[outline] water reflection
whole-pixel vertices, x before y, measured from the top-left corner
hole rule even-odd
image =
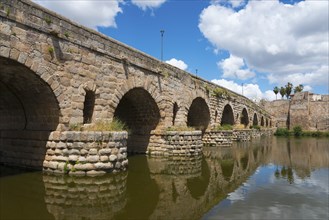
[[[117,213],[125,207],[126,202],[126,191],[127,173],[120,173],[118,174],[111,174],[95,178],[89,177],[77,177],[49,175],[43,175],[43,181],[45,189],[45,195],[44,199],[47,207],[48,212],[52,214],[56,220],[71,219],[82,219],[86,220],[101,219],[111,219]]]
[[[141,156],[133,156],[129,158],[129,168],[127,172],[115,174],[109,174],[99,177],[67,177],[37,173],[27,173],[0,178],[1,194],[0,219],[54,219],[58,220],[71,219],[217,219],[233,218],[238,219],[300,218],[302,214],[308,218],[328,218],[329,193],[328,186],[329,148],[327,139],[302,139],[268,138],[250,142],[235,143],[232,147],[209,147],[203,149],[203,156],[195,157],[179,157],[165,158]],[[314,210],[306,213],[300,207]],[[4,172],[0,170],[3,177]],[[17,212],[18,207],[21,211]]]
[[[255,147],[252,154],[261,160],[261,166],[258,166],[254,173],[235,190],[227,194],[227,197],[215,205],[207,214],[203,216],[203,219],[305,219],[329,219],[329,150],[328,139],[316,139],[272,138],[270,145],[265,144],[269,140],[261,140],[260,146],[269,146],[263,148],[255,153]],[[259,152],[265,153],[259,158]]]

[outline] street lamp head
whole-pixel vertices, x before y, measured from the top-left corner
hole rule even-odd
[[[161,35],[163,36],[163,35],[165,31],[164,30],[160,30]]]

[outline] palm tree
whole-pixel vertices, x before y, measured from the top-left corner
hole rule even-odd
[[[286,91],[286,95],[287,99],[289,98],[292,91],[293,86],[292,83],[288,82],[286,86],[285,87]]]
[[[303,91],[304,86],[301,84],[300,84],[294,88],[294,93],[301,92]]]
[[[285,87],[281,87],[279,92],[280,92],[281,97],[282,95],[282,100],[285,94],[286,94],[286,90]]]
[[[273,90],[274,94],[275,92],[276,98],[277,100],[277,94],[279,93],[279,89],[276,85]]]

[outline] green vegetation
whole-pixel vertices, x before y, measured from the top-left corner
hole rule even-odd
[[[10,12],[10,8],[7,8],[6,11],[6,16],[8,17],[9,16],[11,11]]]
[[[87,126],[83,126],[82,124],[76,124],[70,125],[69,130],[76,131],[128,131],[129,133],[129,130],[126,124],[118,119],[114,118],[112,122],[102,121],[97,121],[97,122]]]
[[[277,128],[276,132],[273,134],[276,136],[289,136],[290,134],[289,130],[286,128]]]
[[[67,39],[69,37],[69,33],[67,32],[65,32],[64,35]]]
[[[217,89],[216,87],[213,91],[214,96],[218,97],[219,99],[219,97],[228,96],[228,91],[226,89],[217,87]]]
[[[195,131],[195,128],[194,127],[182,126],[172,126],[167,128],[166,127],[166,131]]]
[[[277,100],[277,94],[279,93],[279,89],[276,85],[273,90],[274,94],[275,92],[276,98]]]
[[[294,93],[301,92],[303,91],[304,87],[302,84],[300,84],[294,88]]]
[[[213,129],[218,131],[225,130],[233,130],[233,126],[229,124],[222,124],[224,125],[219,125]]]
[[[284,87],[281,87],[279,91],[280,95],[281,95],[281,99],[283,99],[283,98],[286,93],[286,91]]]
[[[112,122],[102,121],[98,121],[95,123],[85,128],[83,128],[83,130],[88,131],[121,131],[128,130],[128,128],[126,124],[120,120],[116,118],[114,118]]]
[[[292,131],[287,129],[288,128],[278,128],[276,132],[273,134],[276,136],[285,136],[306,137],[329,137],[329,132],[327,131],[303,131],[301,127],[302,126],[295,126]]]
[[[45,17],[44,19],[47,24],[50,25],[52,22],[51,18],[49,17]]]
[[[74,131],[82,131],[83,127],[83,125],[81,124],[73,124],[69,125],[69,130]]]
[[[296,126],[293,128],[293,132],[294,136],[298,137],[302,135],[302,130],[301,126]]]
[[[48,47],[48,52],[51,54],[55,53],[54,52],[54,48],[52,47]]]
[[[261,126],[257,125],[254,125],[250,126],[250,129],[254,129],[259,130],[261,129]]]
[[[283,87],[283,86],[280,88],[279,89],[276,85],[273,90],[274,94],[275,92],[276,97],[279,92],[283,100],[284,95],[285,96],[286,96],[288,100],[290,97],[290,95],[292,91],[292,88],[294,91],[294,93],[301,92],[303,91],[304,87],[302,84],[297,85],[299,86],[294,87],[294,90],[293,88],[293,84],[289,82]]]

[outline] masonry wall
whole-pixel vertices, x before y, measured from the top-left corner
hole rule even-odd
[[[170,65],[162,62],[148,55],[93,30],[89,29],[69,20],[30,1],[24,0],[2,0],[0,7],[0,75],[1,83],[0,106],[0,130],[5,133],[12,132],[11,136],[15,136],[23,141],[25,137],[19,138],[20,130],[45,132],[66,131],[77,125],[93,123],[97,121],[112,121],[115,114],[124,120],[126,113],[119,107],[126,99],[129,106],[136,110],[136,114],[129,116],[130,124],[145,125],[136,129],[132,128],[132,135],[128,137],[128,142],[133,143],[136,137],[143,142],[138,149],[131,148],[128,143],[128,150],[146,152],[151,130],[163,130],[172,125],[187,126],[190,107],[194,100],[199,99],[203,100],[210,113],[210,117],[204,117],[206,121],[200,123],[209,128],[218,125],[221,119],[223,110],[226,105],[230,105],[233,110],[234,124],[239,124],[241,112],[245,108],[251,121],[255,113],[259,119],[262,117],[270,119],[270,114],[247,98],[228,90],[225,96],[215,96],[213,92],[218,86]],[[10,145],[6,139],[1,138],[0,155],[8,155]],[[86,94],[92,94],[93,100],[87,100],[88,105],[93,102],[93,108],[88,111],[85,110],[86,100]],[[45,154],[38,152],[38,161],[45,159]],[[177,103],[177,113],[174,117],[173,109]],[[148,112],[149,103],[153,103],[152,110]],[[145,100],[140,105],[133,100]],[[142,90],[126,95],[135,89]],[[84,116],[84,112],[89,112],[89,117]],[[46,147],[45,143],[37,146]],[[203,108],[201,112],[208,112]],[[194,116],[198,116],[197,110]],[[47,141],[47,138],[41,140]]]
[[[329,101],[328,95],[320,95],[307,92],[296,93],[290,100],[277,100],[265,103],[265,108],[268,112],[274,116],[275,126],[278,127],[287,127],[291,129],[295,126],[301,126],[305,130],[323,130],[321,131],[329,130]]]

